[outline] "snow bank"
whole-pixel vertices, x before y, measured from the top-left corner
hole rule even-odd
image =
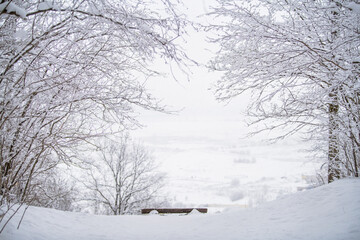
[[[35,207],[29,209],[19,230],[16,227],[21,214],[15,217],[16,222],[12,221],[0,239],[15,240],[35,239],[39,240],[66,239],[88,240],[99,239],[124,239],[128,240],[151,239],[189,239],[193,240],[200,239],[243,239],[250,240],[254,239],[271,240],[319,240],[323,239],[330,240],[360,240],[360,179],[349,179],[340,181],[315,189],[297,193],[272,202],[267,203],[257,208],[223,213],[224,214],[199,214],[173,217],[161,216],[97,216],[78,213],[71,213]]]
[[[203,214],[201,213],[195,208],[187,215],[196,215]]]
[[[151,210],[153,211],[150,211],[149,215],[156,215],[160,213],[156,210]]]

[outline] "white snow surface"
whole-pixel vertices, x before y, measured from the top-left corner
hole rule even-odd
[[[351,8],[356,14],[360,14],[360,4],[353,2],[351,2],[347,4],[347,7]]]
[[[156,210],[151,210],[153,211],[150,211],[149,215],[150,214],[151,215],[155,215],[160,213]]]
[[[21,213],[15,216],[0,238],[6,240],[41,240],[64,239],[89,240],[122,239],[126,240],[137,239],[156,239],[160,240],[177,239],[204,239],[208,240],[215,239],[241,239],[252,240],[256,239],[293,240],[301,239],[308,240],[356,240],[360,239],[360,179],[345,179],[318,188],[289,195],[277,200],[265,203],[257,208],[231,211],[218,214],[206,214],[179,216],[140,215],[124,216],[99,216],[81,213],[64,212],[45,208],[29,207],[19,230],[16,229]]]
[[[7,13],[14,13],[19,16],[25,19],[27,14],[25,9],[11,2],[7,1],[5,2],[0,4],[0,12],[4,11],[5,7]]]
[[[52,9],[52,4],[49,2],[44,1],[44,2],[39,3],[38,8],[38,10],[48,10]]]

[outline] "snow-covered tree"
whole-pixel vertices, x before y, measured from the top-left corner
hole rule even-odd
[[[26,196],[27,202],[34,206],[44,207],[48,208],[52,208],[64,211],[73,211],[75,208],[75,204],[78,199],[79,190],[75,188],[75,183],[71,181],[65,179],[62,173],[62,169],[58,169],[58,167],[53,168],[53,169],[36,173],[32,180],[31,189],[30,187],[29,192]]]
[[[114,215],[118,215],[136,213],[140,208],[144,207],[150,202],[154,201],[158,196],[160,188],[162,187],[163,175],[156,172],[154,162],[149,153],[143,146],[133,143],[126,137],[122,137],[119,142],[105,142],[99,152],[98,158],[94,157],[93,161],[87,169],[86,174],[83,178],[83,183],[88,192],[85,192],[84,200],[93,202],[95,207],[96,213]]]
[[[181,64],[185,56],[174,41],[182,34],[186,23],[176,12],[170,0],[149,1],[145,0],[127,1],[108,0],[70,1],[62,0],[44,1],[32,0],[16,1],[2,1],[0,3],[0,193],[0,205],[10,202],[25,202],[35,174],[48,169],[47,161],[67,161],[73,157],[71,150],[80,144],[92,142],[92,138],[120,131],[135,122],[133,115],[133,107],[138,106],[149,109],[163,110],[148,92],[137,78],[147,78],[159,74],[148,67],[148,63],[155,58],[162,58]]]
[[[211,68],[224,72],[224,76],[217,84],[217,98],[221,100],[229,100],[247,91],[252,91],[252,102],[249,108],[249,114],[252,118],[252,123],[261,125],[260,131],[281,128],[286,130],[282,137],[301,131],[308,133],[311,139],[323,141],[323,149],[327,156],[328,180],[330,182],[343,176],[358,176],[360,147],[359,102],[360,86],[359,82],[360,68],[360,5],[359,1],[343,0],[268,0],[244,1],[224,0],[219,2],[213,13],[222,24],[209,26],[219,34],[212,40],[220,45],[220,50],[211,63]]]

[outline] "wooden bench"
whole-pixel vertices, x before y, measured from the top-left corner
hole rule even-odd
[[[160,214],[188,214],[194,209],[195,209],[201,213],[207,213],[207,208],[149,208],[145,209],[142,209],[141,212],[143,214],[148,214],[152,211],[155,210]]]

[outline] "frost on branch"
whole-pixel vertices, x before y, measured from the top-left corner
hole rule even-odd
[[[218,6],[212,14],[223,20],[224,24],[208,26],[218,34],[212,41],[220,45],[221,49],[211,63],[211,67],[224,73],[223,78],[217,82],[216,92],[219,100],[229,100],[246,91],[251,91],[253,98],[248,112],[252,122],[263,131],[279,128],[285,132],[280,138],[299,132],[305,133],[308,138],[317,142],[315,151],[327,158],[328,173],[329,181],[346,176],[359,176],[360,134],[359,118],[360,114],[359,63],[359,48],[360,42],[359,29],[360,17],[357,3],[349,1],[266,0],[252,1],[218,1]]]
[[[91,210],[96,214],[120,215],[127,214],[134,214],[139,212],[141,208],[148,207],[157,197],[159,190],[162,186],[163,176],[156,172],[154,162],[146,148],[138,144],[134,144],[128,137],[124,136],[117,141],[105,141],[101,144],[101,148],[98,153],[94,154],[92,160],[87,166],[87,170],[82,182],[86,190],[83,199],[90,205],[95,207]]]
[[[45,1],[26,0],[1,3],[1,20],[0,31],[2,38],[0,47],[0,205],[10,202],[16,203],[31,203],[34,179],[40,173],[54,167],[60,162],[74,162],[79,148],[97,144],[96,138],[110,135],[138,125],[134,112],[135,106],[151,110],[164,111],[163,107],[145,89],[143,80],[158,74],[149,67],[149,62],[157,58],[162,58],[184,64],[185,55],[174,40],[183,33],[186,21],[180,18],[170,1],[159,1],[157,5],[150,4],[146,1],[103,1],[99,0],[87,1]],[[24,7],[20,9],[18,2]]]
[[[47,10],[49,10],[53,9],[52,3],[45,1],[40,3],[39,2],[38,9],[38,10],[42,11]]]
[[[0,4],[0,11],[1,13],[5,12],[9,14],[14,14],[22,18],[26,18],[26,16],[27,14],[25,9],[21,7],[20,7],[14,3],[10,1],[11,2],[7,1]]]

